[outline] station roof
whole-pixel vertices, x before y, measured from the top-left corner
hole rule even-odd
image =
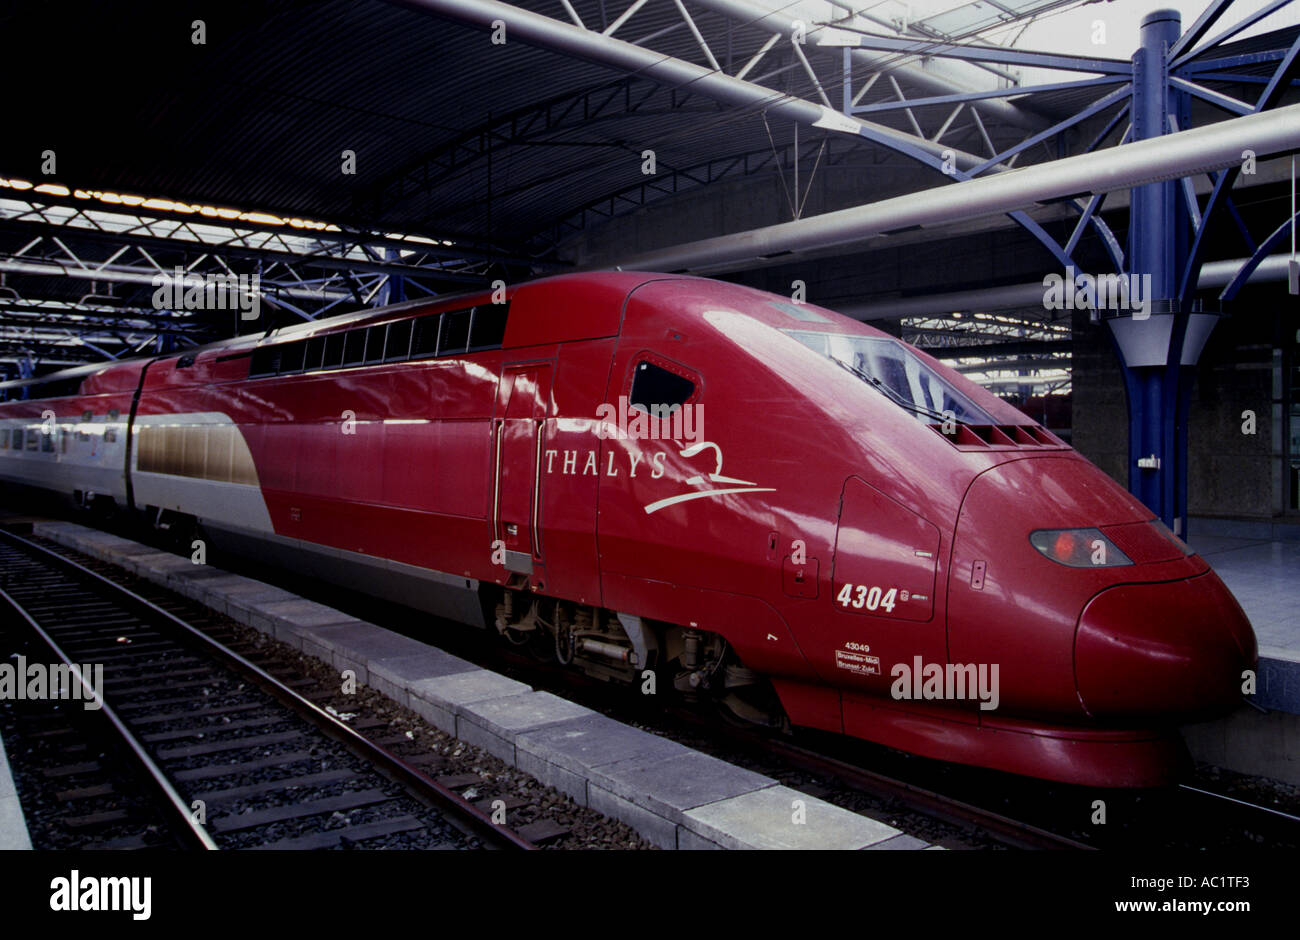
[[[487,242],[526,252],[559,220],[643,181],[641,153],[654,148],[660,169],[693,167],[738,154],[761,154],[791,141],[790,123],[765,122],[760,113],[723,107],[686,89],[672,89],[516,40],[495,46],[487,32],[381,0],[257,0],[207,9],[160,3],[11,5],[0,21],[7,43],[47,49],[42,75],[30,75],[31,59],[4,56],[5,87],[32,91],[8,97],[0,173],[39,180],[43,150],[57,153],[57,177],[73,185]],[[709,10],[695,10],[693,19],[718,56],[743,62],[764,38]],[[649,4],[620,29],[619,37],[633,41],[682,24],[673,4]],[[1062,117],[1098,93],[1087,89],[1040,94],[1024,106],[1047,117]],[[701,62],[700,49],[687,29],[677,28],[654,40],[654,50]],[[797,94],[816,95],[806,75],[792,68],[766,83]],[[574,8],[590,25],[602,23],[601,0],[574,0]],[[559,7],[554,0],[524,0],[516,5],[553,16]],[[905,113],[891,112],[873,120],[910,131]],[[192,44],[193,20],[205,13],[206,45]],[[356,153],[356,175],[342,173],[343,151]],[[773,70],[791,63],[779,46],[770,55]],[[839,78],[822,63],[823,82],[834,90]],[[840,149],[869,149],[847,138]]]
[[[9,90],[0,145],[0,177],[40,182],[47,151],[56,155],[55,179],[76,188],[264,212],[384,232],[413,233],[454,243],[454,250],[546,271],[563,270],[563,241],[613,214],[634,212],[644,203],[789,165],[800,152],[805,184],[815,160],[821,173],[871,173],[873,200],[934,185],[932,173],[857,137],[802,128],[766,117],[761,109],[728,107],[692,91],[518,41],[494,44],[488,32],[384,0],[255,0],[202,8],[160,2],[8,5],[0,15],[0,31],[12,53],[0,58],[0,76]],[[637,10],[617,36],[697,64],[705,58],[673,3],[653,2]],[[699,31],[727,70],[753,55],[765,34],[686,0]],[[813,83],[784,43],[773,48],[753,77],[780,94],[816,98]],[[1016,104],[1046,127],[1099,96],[1096,88],[1039,93]],[[87,297],[87,284],[23,274],[43,295],[72,302]],[[967,108],[943,139],[970,152],[986,152]],[[597,29],[629,4],[571,0],[574,12]],[[23,224],[0,219],[0,254],[11,255],[31,236]],[[837,103],[841,78],[834,55],[812,60],[823,87]],[[1027,132],[986,117],[983,125],[996,146],[1018,142]],[[1232,44],[1236,52],[1288,44],[1294,29]],[[931,133],[952,105],[933,105],[914,112]],[[557,0],[518,0],[515,6],[562,18]],[[889,110],[871,119],[910,134],[908,113]],[[789,206],[775,205],[757,225],[790,219]],[[652,183],[643,171],[643,152],[653,149],[658,169]],[[1041,147],[1022,156],[1019,166],[1053,157]],[[355,154],[355,174],[343,173],[345,150]],[[1256,87],[1217,87],[1247,99]],[[206,42],[192,41],[200,17]]]

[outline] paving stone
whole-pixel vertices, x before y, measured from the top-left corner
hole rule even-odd
[[[347,622],[358,623],[355,618],[324,605],[302,599],[275,601],[254,605],[251,612],[252,626],[296,646],[301,645],[288,637],[300,637],[310,628]],[[333,646],[327,644],[326,648],[333,652]]]
[[[363,670],[368,675],[371,663],[387,658],[407,657],[417,655],[429,648],[425,645],[395,632],[362,621],[363,626],[349,634],[341,645],[334,648],[334,663],[341,668],[354,668],[360,676]]]
[[[124,567],[143,577],[148,577],[159,575],[165,578],[165,574],[160,567],[163,563],[179,560],[175,556],[168,553],[156,551],[131,557],[124,562]]]
[[[704,850],[722,850],[722,846],[693,832],[686,828],[679,826],[677,832],[677,850],[689,850],[693,851]]]
[[[579,806],[587,806],[589,801],[588,780],[585,774],[575,772],[524,751],[516,743],[515,756],[515,765],[519,770],[532,776],[545,786],[549,786],[570,797]]]
[[[585,778],[593,768],[638,758],[646,761],[691,753],[690,749],[674,741],[630,727],[603,715],[594,713],[562,723],[520,733],[515,742],[520,769],[534,767],[545,773],[543,764],[556,767]]]
[[[295,595],[276,587],[251,581],[246,584],[236,584],[213,591],[219,599],[214,599],[214,606],[228,616],[244,624],[258,629],[255,623],[257,608],[262,605],[282,601],[298,599]],[[261,632],[273,632],[263,628]]]
[[[454,736],[457,732],[457,720],[460,708],[474,702],[520,694],[532,691],[528,685],[476,667],[473,671],[422,679],[414,682],[409,687],[410,707],[442,730]]]
[[[102,546],[107,557],[133,558],[138,556],[155,552],[154,547],[124,539],[119,539],[115,542]]]
[[[865,850],[918,850],[930,848],[931,844],[906,834],[901,834],[865,847]]]
[[[197,600],[219,611],[226,592],[241,585],[248,580],[237,575],[232,575],[226,572],[217,570],[217,577],[204,580],[198,584]]]
[[[418,697],[413,694],[409,694],[408,707],[430,724],[443,731],[454,736],[456,729],[456,717],[453,709]]]
[[[685,812],[693,808],[775,785],[774,779],[729,764],[706,754],[687,749],[685,753],[665,758],[636,758],[594,768],[591,772],[592,781],[613,793],[676,823],[683,822]]]
[[[350,631],[363,625],[360,621],[326,624],[315,626],[301,626],[291,622],[279,621],[276,626],[276,637],[284,642],[292,644],[296,643],[303,653],[314,657],[327,663],[337,665],[336,652],[345,644]],[[363,664],[352,663],[341,668],[348,668],[354,671],[359,682],[366,684],[366,671]]]
[[[663,849],[677,849],[677,828],[676,824],[613,793],[594,783],[588,783],[589,808],[606,816],[626,824],[651,843]]]
[[[1259,650],[1259,659],[1257,671],[1257,692],[1251,699],[1262,707],[1291,714],[1300,714],[1300,653],[1278,647],[1263,646]]]
[[[898,829],[811,797],[780,784],[693,808],[684,813],[683,826],[729,849],[858,849],[874,845],[901,834]]]
[[[26,826],[23,812],[9,768],[2,741],[0,741],[0,850],[26,850],[32,847]]]
[[[21,805],[17,796],[0,797],[0,850],[27,850],[32,848]]]
[[[224,573],[216,569],[191,564],[189,571],[179,570],[169,575],[169,586],[178,593],[197,601],[202,601],[206,593],[206,584],[220,579]]]
[[[0,740],[0,799],[17,795],[16,787],[11,776],[2,740]]]
[[[113,541],[124,541],[122,538],[111,533],[79,526],[74,530],[77,537],[90,542],[103,543]]]
[[[558,697],[548,692],[529,692],[504,698],[479,701],[465,705],[460,713],[457,728],[458,737],[482,748],[512,765],[516,765],[515,740],[520,733],[595,714],[589,709]]]
[[[182,557],[168,553],[168,554],[141,557],[148,558],[147,569],[166,578],[169,584],[180,584],[192,577],[211,570],[194,564],[188,557]]]
[[[1224,766],[1227,761],[1228,748],[1227,733],[1230,723],[1224,719],[1181,726],[1180,733],[1194,759],[1218,766]]]
[[[532,691],[528,685],[490,671],[475,667],[472,671],[441,676],[417,681],[410,688],[412,698],[421,698],[453,709],[458,715],[463,706],[481,701],[526,693]]]
[[[127,557],[157,552],[152,547],[108,533],[99,532],[94,530],[87,530],[83,533],[76,533],[75,538],[82,544],[93,547],[106,556],[122,556]]]
[[[413,683],[423,679],[473,671],[478,668],[471,663],[441,650],[424,647],[418,654],[373,660],[368,664],[369,683],[375,690],[409,707],[410,701],[410,687]]]

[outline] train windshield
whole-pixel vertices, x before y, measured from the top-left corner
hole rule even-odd
[[[903,343],[893,339],[821,332],[785,331],[793,338],[845,368],[901,406],[931,423],[941,423],[950,417],[964,424],[984,425],[995,424],[994,419],[907,349]]]

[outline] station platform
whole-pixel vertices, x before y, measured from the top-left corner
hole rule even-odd
[[[22,809],[6,756],[2,739],[0,742],[0,850],[27,850],[32,848]]]
[[[890,825],[786,787],[773,778],[728,763],[674,741],[613,720],[590,709],[480,667],[444,651],[261,582],[215,569],[117,536],[70,523],[36,522],[33,533],[103,560],[192,599],[342,670],[353,670],[357,680],[422,716],[428,723],[499,758],[588,807],[628,825],[652,843],[666,849],[853,849],[888,850],[937,848]]]
[[[1260,653],[1259,686],[1253,701],[1264,708],[1300,715],[1300,525],[1192,518],[1189,545],[1207,561],[1233,593],[1250,620],[1256,635]]]
[[[1239,710],[1224,719],[1182,727],[1182,735],[1195,760],[1241,773],[1300,785],[1300,524],[1292,522],[1191,518],[1189,543],[1213,568],[1239,601],[1256,633],[1259,649],[1256,693]]]

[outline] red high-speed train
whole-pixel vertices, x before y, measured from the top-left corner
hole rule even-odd
[[[158,357],[82,368],[0,387],[0,478],[64,492],[81,503],[146,512],[161,525],[196,524],[209,538],[489,629],[597,676],[648,686],[648,676],[762,722],[822,728],[931,757],[1102,787],[1167,783],[1183,754],[1176,724],[1229,711],[1241,701],[1243,671],[1255,667],[1257,643],[1245,615],[1218,577],[1139,502],[1046,429],[919,350],[827,309],[708,279],[613,272],[552,277],[493,295],[404,303]]]

